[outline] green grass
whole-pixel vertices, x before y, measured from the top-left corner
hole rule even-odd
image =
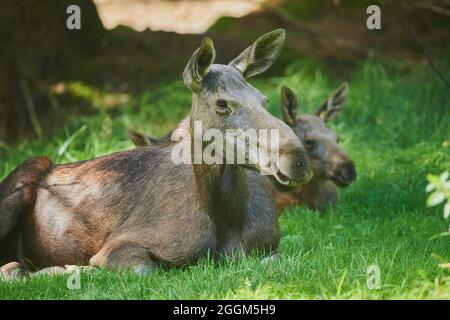
[[[359,176],[357,181],[342,192],[342,201],[338,209],[323,216],[301,208],[290,208],[280,219],[282,229],[281,260],[266,264],[258,257],[252,256],[239,261],[228,259],[217,264],[204,260],[187,268],[162,271],[140,278],[131,273],[97,270],[82,274],[80,290],[68,290],[66,284],[67,276],[39,277],[24,281],[0,282],[0,299],[209,299],[213,298],[250,299],[354,299],[393,299],[397,298],[450,299],[450,273],[438,267],[438,263],[450,261],[450,237],[433,237],[448,229],[449,222],[442,218],[442,208],[429,209],[425,207],[426,174],[440,172],[450,167],[450,149],[448,145],[450,124],[450,106],[448,91],[428,66],[394,66],[367,61],[350,80],[350,94],[347,109],[332,125],[343,138],[343,144],[355,161]],[[133,96],[120,110],[106,111],[101,109],[102,100],[96,92],[94,102],[100,111],[94,116],[80,116],[52,137],[0,148],[0,178],[4,176],[23,160],[36,155],[49,154],[59,163],[83,160],[132,147],[126,136],[126,128],[135,128],[160,137],[176,124],[189,110],[191,96],[179,80],[162,84],[151,92]],[[279,87],[289,85],[301,98],[300,112],[313,112],[339,82],[330,78],[327,72],[294,64],[283,77],[255,81],[255,85],[269,96],[272,113],[279,115]],[[381,272],[381,289],[367,289],[366,271],[370,265],[377,265]],[[81,100],[90,99],[89,86],[73,85],[73,95],[79,94]]]

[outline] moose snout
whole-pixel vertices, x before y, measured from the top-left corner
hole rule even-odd
[[[345,187],[352,183],[357,178],[357,174],[354,162],[350,160],[344,162],[337,166],[333,173],[332,178],[333,181],[340,187]]]
[[[280,183],[287,186],[296,186],[307,183],[312,177],[312,171],[309,159],[305,151],[301,148],[296,148],[287,154],[283,154],[280,156],[278,168],[277,172],[275,176]]]
[[[307,183],[312,177],[312,170],[308,155],[301,141],[291,128],[285,123],[279,119],[273,118],[272,127],[277,129],[279,133],[279,137],[278,148],[276,148],[276,153],[272,148],[272,157],[275,153],[277,156],[277,160],[272,162],[272,171],[274,176],[279,183],[286,186],[296,186]]]

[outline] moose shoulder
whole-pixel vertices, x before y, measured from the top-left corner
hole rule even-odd
[[[250,166],[221,164],[175,165],[171,160],[171,144],[117,153],[84,162],[65,165],[52,165],[46,158],[23,164],[0,185],[0,245],[8,248],[9,257],[0,256],[1,260],[30,261],[38,267],[71,264],[87,264],[117,268],[129,267],[138,272],[146,272],[160,264],[174,266],[189,264],[208,254],[242,255],[258,248],[268,254],[277,251],[280,237],[275,206],[261,177],[256,171],[268,164],[259,162],[251,166],[254,171],[245,170]],[[282,184],[295,185],[307,182],[312,176],[306,152],[296,135],[286,124],[270,115],[264,108],[265,99],[261,92],[248,84],[244,78],[264,72],[276,59],[284,41],[285,30],[276,30],[264,35],[228,65],[213,64],[215,53],[212,41],[206,38],[192,56],[183,73],[184,82],[193,93],[192,121],[202,121],[204,129],[214,128],[223,132],[231,128],[272,128],[280,131],[280,147],[283,151],[277,163],[269,164],[268,169]]]

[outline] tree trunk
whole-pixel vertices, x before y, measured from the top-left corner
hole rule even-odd
[[[39,116],[52,110],[46,92],[49,83],[64,79],[64,69],[78,63],[98,49],[104,29],[99,18],[95,5],[91,0],[1,0],[0,6],[0,140],[12,141],[32,132],[39,135],[41,130]],[[70,16],[66,12],[68,6],[73,4],[79,6],[81,10],[81,30],[69,30],[66,26],[66,19]]]

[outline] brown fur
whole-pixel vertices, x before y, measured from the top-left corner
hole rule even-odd
[[[40,181],[51,169],[52,164],[50,159],[46,157],[41,157],[28,160],[11,173],[1,184],[0,191],[0,253],[0,264],[9,261],[15,256],[19,246],[17,239],[17,234],[16,227],[20,224],[24,213],[30,213],[33,209],[35,203],[36,189]]]
[[[37,267],[71,264],[117,267],[161,264],[179,266],[191,263],[208,254],[232,254],[241,250],[247,253],[259,247],[268,253],[278,249],[279,235],[277,219],[270,212],[276,210],[269,200],[270,196],[260,185],[258,174],[248,173],[239,167],[225,166],[216,167],[183,165],[177,166],[172,165],[169,146],[162,148],[147,148],[117,153],[106,157],[75,164],[56,166],[41,180],[36,192],[36,202],[29,214],[19,213],[24,218],[20,231],[23,247],[14,258],[23,263],[28,259]],[[18,211],[28,204],[21,199],[14,200]],[[204,184],[193,188],[196,180]],[[2,225],[9,220],[2,218]],[[2,213],[17,213],[3,210]],[[5,182],[12,181],[11,175]]]

